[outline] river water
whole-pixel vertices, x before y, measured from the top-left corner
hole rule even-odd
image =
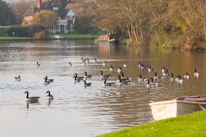
[[[0,137],[43,137],[47,136],[52,137],[66,137],[70,136],[75,137],[91,137],[130,127],[147,123],[153,121],[149,104],[150,101],[166,100],[181,96],[198,95],[206,97],[206,52],[184,52],[167,50],[163,51],[145,48],[130,48],[103,43],[96,45],[91,41],[60,41],[56,41],[6,42],[0,42],[0,130]],[[193,75],[195,67],[200,73],[200,78],[196,79],[192,76],[190,80],[185,80],[184,84],[171,83],[168,78],[161,80],[159,87],[153,88],[148,91],[143,83],[137,81],[138,74],[142,74],[145,78],[153,76],[145,70],[141,70],[137,67],[140,61],[146,65],[151,65],[158,74],[161,74],[161,70],[163,66],[167,68],[176,75],[179,74],[183,75],[187,72]],[[117,69],[120,65],[126,76],[134,76],[133,81],[128,85],[120,86],[116,84],[110,87],[104,87],[103,82],[99,78],[99,71],[103,70],[104,74],[110,74],[110,65],[113,65],[115,69],[109,81],[115,82],[117,78]],[[85,88],[83,82],[75,83],[73,78],[74,72],[82,76],[85,71],[94,76],[86,81],[92,83],[92,86]],[[25,99],[26,95],[24,93],[27,89],[31,96],[40,96],[39,103],[31,104],[26,104]],[[54,97],[53,101],[49,103],[45,98],[47,90],[50,90]],[[54,82],[48,85],[44,85],[44,78],[47,74],[48,78],[54,79]],[[82,64],[81,57],[90,58],[90,63],[85,65]],[[14,77],[20,75],[21,81],[15,81]],[[105,66],[101,65],[105,59],[109,65]],[[128,68],[122,68],[124,63],[128,64]],[[37,61],[40,63],[40,67],[35,66]],[[72,62],[72,66],[69,66],[68,62]],[[97,58],[97,63],[94,62],[94,58]]]

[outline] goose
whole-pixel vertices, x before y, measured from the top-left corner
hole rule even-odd
[[[173,82],[175,80],[174,75],[173,73],[169,74],[171,75],[170,81]]]
[[[49,94],[45,97],[47,98],[45,99],[52,100],[54,99],[53,94],[52,96],[49,90],[45,93]]]
[[[131,81],[129,79],[125,78],[123,78],[119,75],[118,74],[117,82],[126,81]]]
[[[159,82],[154,82],[153,78],[149,79],[152,81],[149,83],[155,87],[158,87],[159,86]]]
[[[200,76],[200,72],[197,72],[196,68],[194,71],[194,77],[198,78]]]
[[[107,79],[104,79],[104,86],[106,87],[107,86],[111,86],[115,84],[114,82],[107,83],[107,81],[106,83]]]
[[[102,65],[105,66],[107,65],[106,59],[105,61],[103,61]]]
[[[139,82],[143,81],[142,75],[140,73],[137,79],[138,81]]]
[[[175,79],[176,82],[180,84],[183,84],[184,83],[184,79],[181,79],[181,75],[178,75]]]
[[[70,68],[72,65],[72,63],[70,61],[69,64]]]
[[[45,82],[46,81],[50,83],[54,81],[54,79],[48,79],[48,76],[45,76],[44,80],[45,78]]]
[[[165,69],[166,70],[164,66],[162,69],[162,73],[165,73]]]
[[[128,65],[129,64],[123,64],[123,66],[125,69]]]
[[[113,72],[114,70],[114,68],[111,64],[109,71],[110,69],[110,72]]]
[[[37,62],[36,66],[39,67],[40,65],[38,61]]]
[[[86,58],[85,63],[88,64],[89,64],[89,58]]]
[[[149,92],[150,87],[151,88],[155,86],[151,84],[149,80],[148,79],[146,86],[146,87]]]
[[[122,68],[120,66],[117,70],[118,73],[120,74],[122,72]]]
[[[151,73],[153,71],[153,67],[152,69],[151,64],[148,68],[148,72]]]
[[[50,84],[49,80],[48,82],[47,79],[45,79],[44,84],[46,85]]]
[[[127,85],[130,84],[128,83],[132,81],[120,79],[120,83],[119,81],[121,87],[121,85]]]
[[[84,86],[86,87],[91,86],[92,83],[86,83],[86,80],[82,81],[84,82]]]
[[[21,78],[19,74],[18,76],[16,76],[14,77],[16,81],[21,81]]]
[[[164,78],[165,77],[168,77],[169,75],[169,70],[167,69],[165,69],[163,73]]]
[[[190,78],[190,77],[189,73],[186,72],[184,76],[184,79],[189,80]]]
[[[25,101],[28,102],[33,102],[34,103],[39,101],[37,100],[41,97],[35,96],[29,97],[29,92],[27,91],[23,92],[26,94],[26,98]]]
[[[92,75],[88,75],[87,72],[84,72],[85,76],[84,74],[84,80],[86,80],[88,78],[92,78]]]
[[[144,70],[146,67],[142,64],[140,68],[142,70]]]
[[[157,71],[156,73],[155,71],[153,79],[156,80],[158,79],[157,75]]]
[[[126,77],[125,79],[124,74],[124,72],[122,72],[121,75],[121,79],[124,79],[132,81],[133,77]]]
[[[97,63],[97,59],[95,57],[94,59],[94,63]]]
[[[112,75],[103,75],[103,71],[101,69],[100,74],[100,80],[103,80],[108,78]]]
[[[84,77],[82,76],[78,77],[77,73],[75,73],[73,77],[75,80],[76,81],[78,82],[84,79]]]
[[[143,63],[139,62],[138,67],[141,68],[142,64]]]

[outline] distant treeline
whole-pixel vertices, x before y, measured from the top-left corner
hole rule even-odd
[[[118,32],[119,35],[123,37],[128,37],[133,44],[138,45],[150,45],[154,47],[169,48],[175,48],[191,50],[200,48],[200,45],[204,45],[206,40],[206,4],[204,0],[117,0],[98,0],[92,4],[95,11],[95,21],[98,26],[108,32],[112,30]]]

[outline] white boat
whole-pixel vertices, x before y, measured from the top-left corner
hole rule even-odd
[[[186,97],[181,97],[170,100],[156,102],[152,102],[149,104],[151,108],[152,112],[152,113],[154,120],[160,120],[168,118],[175,117],[180,115],[184,115],[190,113],[191,113],[202,110],[205,108],[206,108],[206,98],[200,98],[200,96],[188,96]]]

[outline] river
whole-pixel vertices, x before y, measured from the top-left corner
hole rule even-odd
[[[96,46],[92,41],[82,40],[77,41],[57,40],[55,41],[33,41],[29,42],[25,41],[5,42],[0,43],[0,130],[0,137],[43,137],[47,136],[52,137],[91,137],[118,130],[151,122],[153,121],[149,104],[150,101],[157,101],[170,99],[181,96],[198,95],[202,97],[206,97],[206,52],[184,52],[169,50],[156,50],[143,47],[137,48],[130,48],[123,46],[117,46],[104,43]],[[137,81],[137,77],[140,73],[145,77],[150,77],[154,76],[145,70],[140,70],[137,65],[140,61],[147,66],[151,65],[158,74],[161,74],[161,70],[163,66],[169,69],[170,73],[179,74],[184,75],[187,71],[191,76],[190,80],[185,80],[184,84],[171,83],[168,77],[160,81],[160,86],[147,90],[144,83]],[[112,74],[112,77],[107,81],[116,82],[117,76],[117,69],[120,65],[126,76],[133,76],[134,78],[130,84],[120,86],[116,84],[110,87],[103,87],[103,81],[99,80],[100,70],[103,70],[104,74],[110,74],[110,65],[114,66],[115,70]],[[85,71],[94,76],[86,81],[92,83],[91,87],[84,87],[83,82],[75,83],[73,77],[74,73],[78,73],[82,77]],[[39,103],[29,104],[25,102],[25,91],[29,91],[31,96],[40,96]],[[49,103],[45,98],[48,89],[54,97],[53,101]],[[47,85],[44,84],[44,77],[47,76],[55,81]],[[90,63],[85,65],[82,64],[81,57],[90,59]],[[193,75],[195,67],[200,73],[200,77],[196,79]],[[14,77],[20,75],[21,81],[15,81]],[[101,64],[105,59],[108,65],[104,66]],[[41,64],[38,68],[36,65],[37,61]],[[125,63],[129,65],[125,69],[123,66]],[[70,61],[73,66],[68,66]],[[98,61],[95,63],[94,58]]]

